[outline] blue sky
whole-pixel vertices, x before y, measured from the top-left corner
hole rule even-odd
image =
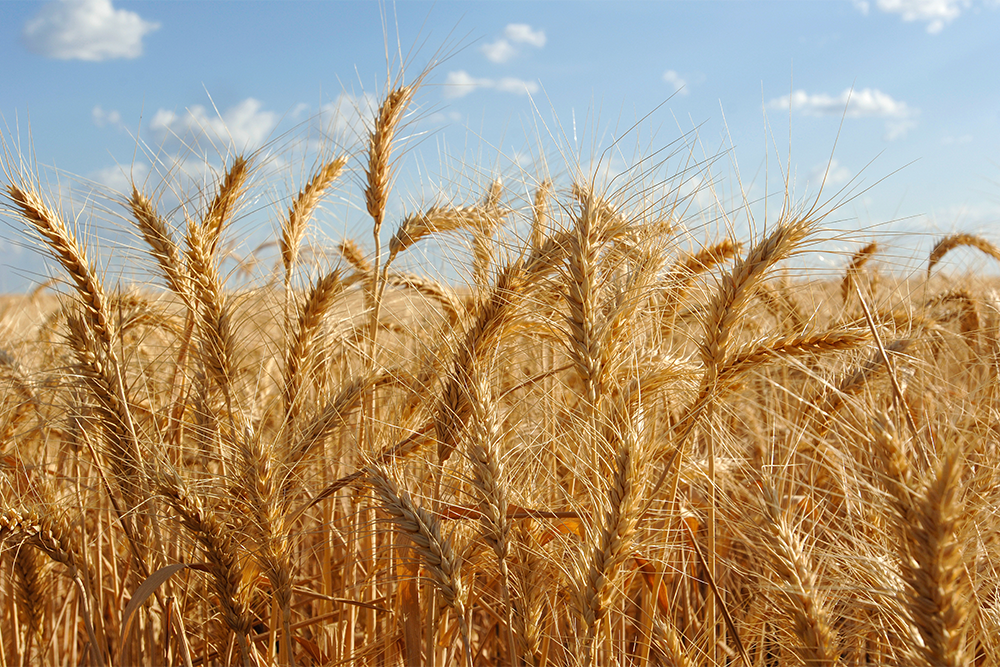
[[[266,239],[289,191],[298,189],[320,150],[353,151],[372,102],[385,88],[387,66],[410,81],[433,62],[406,127],[407,151],[399,172],[396,214],[437,201],[477,199],[489,178],[502,174],[509,188],[528,192],[536,178],[572,173],[576,163],[587,166],[617,141],[602,164],[609,177],[624,171],[638,155],[672,156],[662,168],[671,174],[682,171],[691,154],[700,168],[672,182],[686,191],[701,188],[690,214],[718,199],[730,204],[741,185],[752,201],[777,192],[789,158],[796,199],[811,195],[829,166],[827,193],[848,185],[856,195],[829,218],[844,234],[823,260],[836,267],[857,243],[885,234],[897,262],[924,255],[936,236],[955,230],[978,232],[1000,242],[1000,3],[995,0],[830,0],[807,2],[262,2],[129,2],[105,0],[60,0],[53,2],[6,2],[0,5],[1,119],[5,141],[33,154],[43,179],[94,235],[112,234],[114,212],[85,204],[93,188],[125,189],[130,176],[155,186],[158,172],[171,166],[204,183],[204,161],[217,168],[221,151],[263,149],[269,186],[238,230],[250,248]],[[360,159],[341,192],[329,202],[317,228],[334,241],[346,235],[368,240],[368,222],[357,205]],[[22,289],[45,272],[36,254],[19,241],[16,226],[0,225],[0,290]]]

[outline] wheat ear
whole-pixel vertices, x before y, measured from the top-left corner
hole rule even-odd
[[[544,179],[539,185],[535,192],[532,208],[532,222],[531,231],[529,239],[531,248],[536,249],[541,247],[545,241],[547,229],[549,211],[548,210],[549,199],[552,187],[552,181],[549,179]]]
[[[626,404],[609,406],[602,441],[616,453],[606,494],[606,504],[599,523],[592,533],[590,551],[574,571],[573,591],[577,611],[585,627],[585,634],[582,640],[582,664],[586,667],[593,663],[594,656],[593,646],[599,624],[606,615],[611,602],[614,578],[619,567],[628,556],[633,537],[638,527],[642,511],[639,499],[644,497],[639,473],[642,463],[639,456],[636,427],[637,417]]]
[[[508,646],[511,661],[517,654],[514,641],[513,624],[514,609],[511,593],[511,577],[509,569],[511,521],[508,512],[507,480],[500,458],[498,447],[501,437],[496,409],[488,383],[489,374],[485,370],[473,369],[469,375],[470,399],[472,409],[468,440],[468,455],[473,470],[472,483],[478,497],[483,539],[493,551],[497,561],[501,579],[506,618]]]
[[[567,323],[569,329],[568,344],[570,355],[584,386],[587,409],[591,412],[598,409],[598,398],[603,395],[604,374],[602,364],[605,358],[601,350],[602,338],[599,331],[597,292],[597,265],[599,246],[597,241],[599,209],[595,196],[591,194],[582,198],[580,209],[571,243],[567,270],[565,299],[569,312]]]
[[[688,254],[673,264],[663,280],[663,310],[665,315],[673,315],[687,292],[698,276],[712,270],[717,266],[724,263],[734,257],[740,252],[742,244],[735,242],[729,238],[718,243],[704,248],[695,253]],[[664,326],[668,326],[668,321],[664,321]]]
[[[39,550],[54,561],[63,565],[66,569],[69,576],[76,586],[79,594],[80,614],[84,623],[91,645],[91,655],[95,665],[103,667],[104,663],[103,651],[95,633],[91,616],[89,585],[89,573],[83,556],[76,547],[67,527],[53,517],[51,511],[37,512],[23,508],[7,507],[0,511],[0,545],[11,543],[16,547],[29,546]]]
[[[133,185],[133,190],[127,204],[132,213],[137,228],[150,250],[150,254],[159,267],[169,288],[186,302],[191,300],[187,276],[179,248],[165,220],[159,215],[153,202]]]
[[[872,242],[862,248],[853,254],[844,275],[841,285],[841,294],[844,305],[847,305],[854,290],[855,285],[863,267],[870,261],[879,250],[879,246],[876,242]]]
[[[208,207],[200,225],[203,231],[207,255],[214,255],[218,250],[223,231],[235,212],[239,201],[245,191],[250,171],[250,162],[242,156],[236,156],[221,182],[217,193]]]
[[[237,639],[244,667],[251,667],[252,661],[247,638],[252,626],[249,603],[249,592],[243,582],[243,567],[238,552],[237,542],[233,540],[230,528],[212,511],[204,507],[200,499],[190,493],[182,480],[174,472],[159,472],[156,477],[158,491],[175,511],[191,535],[204,549],[208,562],[213,585],[221,607],[223,621]]]
[[[322,166],[313,176],[292,202],[282,228],[279,246],[285,276],[284,280],[286,291],[291,283],[291,276],[298,257],[300,246],[310,220],[323,197],[342,171],[346,163],[346,157],[338,157]]]
[[[461,230],[475,230],[492,226],[495,215],[485,208],[480,206],[454,207],[433,206],[423,213],[407,215],[389,242],[390,264],[397,255],[430,235]]]
[[[137,432],[132,416],[129,397],[115,345],[116,334],[111,323],[109,303],[100,280],[94,272],[79,242],[58,214],[46,205],[36,193],[12,183],[7,186],[7,194],[21,215],[42,237],[54,257],[63,267],[73,281],[83,307],[84,319],[75,319],[70,329],[71,346],[83,369],[84,379],[102,414],[108,457],[119,470],[115,480],[130,510],[139,503],[142,484],[141,458]]]
[[[316,281],[300,310],[297,325],[290,342],[285,362],[283,389],[285,420],[284,426],[289,438],[294,437],[297,430],[298,415],[302,407],[300,394],[304,379],[304,371],[303,367],[307,364],[313,341],[318,333],[324,317],[345,287],[339,271],[332,271]]]
[[[885,474],[885,483],[892,499],[901,573],[907,587],[904,599],[909,617],[924,641],[914,649],[927,667],[966,665],[963,648],[963,637],[969,610],[962,584],[964,577],[961,546],[956,531],[963,511],[960,495],[961,467],[957,448],[949,443],[941,460],[927,475],[923,482],[917,479],[887,419],[883,416],[874,425],[875,449]]]
[[[782,583],[785,596],[791,604],[793,621],[793,631],[801,644],[795,650],[804,665],[831,667],[839,662],[839,650],[836,634],[830,623],[830,612],[826,603],[818,593],[818,583],[816,574],[805,551],[805,545],[791,525],[786,512],[782,510],[773,488],[766,488],[765,515],[769,530],[766,535],[766,540],[770,547],[771,565]]]
[[[947,236],[939,240],[932,249],[928,261],[927,275],[929,277],[934,266],[949,252],[953,249],[962,246],[972,247],[981,251],[994,259],[1000,260],[1000,249],[996,246],[982,237],[964,233],[960,233]]]
[[[384,467],[377,463],[369,468],[368,481],[379,497],[380,503],[398,529],[409,537],[442,597],[452,609],[458,621],[463,641],[466,667],[471,667],[472,659],[467,607],[468,591],[461,574],[459,561],[450,540],[442,535],[440,519],[415,503],[407,491],[400,488]]]

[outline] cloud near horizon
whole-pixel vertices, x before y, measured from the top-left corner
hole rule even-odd
[[[926,23],[926,29],[929,34],[939,34],[947,24],[959,17],[963,11],[973,6],[972,0],[876,0],[875,5],[878,10],[884,13],[899,15],[904,22],[922,21]],[[855,6],[866,16],[869,12],[871,4],[868,0],[854,0]]]
[[[446,98],[455,99],[460,98],[480,89],[492,89],[501,92],[517,94],[534,94],[540,89],[537,82],[523,80],[513,77],[504,77],[499,79],[481,78],[473,77],[464,70],[448,72],[445,84],[444,93]]]
[[[662,76],[663,81],[664,81],[672,86],[675,92],[683,96],[689,94],[687,87],[687,81],[683,78],[674,70],[666,70]]]
[[[513,23],[506,26],[502,38],[482,46],[481,50],[488,60],[495,63],[505,63],[518,55],[520,51],[517,45],[525,45],[537,48],[543,48],[546,42],[546,36],[544,30],[535,30],[529,24]]]
[[[877,89],[866,88],[859,90],[846,89],[840,95],[834,96],[822,93],[810,94],[802,90],[793,91],[791,94],[776,98],[767,103],[766,107],[772,109],[797,111],[807,115],[822,116],[839,116],[844,115],[849,118],[877,117],[886,119],[887,139],[891,140],[902,137],[917,124],[916,118],[920,111]]]
[[[272,111],[265,111],[261,102],[253,98],[248,98],[219,113],[209,112],[203,105],[195,105],[180,113],[167,109],[159,109],[153,116],[149,126],[165,143],[175,138],[187,145],[196,146],[200,138],[204,137],[211,142],[222,141],[224,145],[231,145],[238,150],[254,149],[262,146],[278,123],[279,114]]]
[[[25,44],[29,50],[45,57],[66,60],[74,59],[95,62],[118,58],[133,59],[143,54],[143,36],[161,27],[158,23],[146,21],[134,12],[113,7],[111,0],[55,0],[44,5],[36,16],[25,24],[22,33]]]

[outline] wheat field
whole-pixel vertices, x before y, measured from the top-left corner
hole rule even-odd
[[[355,151],[329,156],[284,200],[275,263],[235,286],[222,252],[257,168],[254,155],[229,155],[217,181],[178,210],[164,211],[144,183],[114,200],[154,280],[126,286],[101,272],[90,248],[102,242],[69,221],[17,155],[4,156],[3,214],[45,250],[62,289],[3,300],[0,360],[0,663],[12,665],[673,665],[928,665],[1000,665],[1000,623],[996,563],[1000,296],[988,278],[944,276],[938,262],[958,246],[1000,257],[988,239],[959,233],[940,240],[915,276],[880,269],[877,240],[844,259],[838,277],[786,269],[821,238],[823,221],[837,206],[786,197],[776,221],[745,239],[725,235],[692,248],[684,231],[691,212],[676,193],[654,197],[642,179],[607,189],[586,172],[563,184],[541,178],[512,189],[497,179],[462,202],[389,217],[401,121],[411,109],[416,86],[397,84],[384,93],[372,126]],[[347,187],[353,165],[372,239],[343,239],[327,263],[303,252],[314,214],[331,191]],[[465,247],[467,285],[397,269],[410,252],[432,238]]]

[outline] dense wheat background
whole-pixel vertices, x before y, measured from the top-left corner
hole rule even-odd
[[[384,94],[370,133],[354,151],[329,156],[285,201],[276,262],[234,285],[221,253],[256,170],[255,156],[230,155],[216,183],[175,211],[165,211],[145,183],[109,203],[127,219],[156,281],[134,286],[106,279],[87,248],[103,242],[71,223],[17,155],[5,155],[4,213],[47,249],[63,289],[4,299],[0,361],[0,664],[79,665],[991,665],[1000,662],[996,581],[997,421],[1000,297],[988,279],[942,277],[936,263],[959,245],[1000,257],[985,238],[954,234],[936,245],[920,274],[903,277],[881,269],[878,242],[846,258],[836,279],[785,267],[818,240],[836,202],[783,200],[777,221],[745,238],[726,237],[691,247],[691,201],[640,178],[608,187],[583,171],[564,183],[527,179],[513,188],[496,181],[462,201],[387,220],[399,124],[410,110],[416,86],[397,84]],[[313,214],[330,191],[351,187],[350,169],[361,183],[372,239],[344,239],[329,263],[303,251]],[[433,239],[468,248],[467,286],[396,269],[412,248]]]

